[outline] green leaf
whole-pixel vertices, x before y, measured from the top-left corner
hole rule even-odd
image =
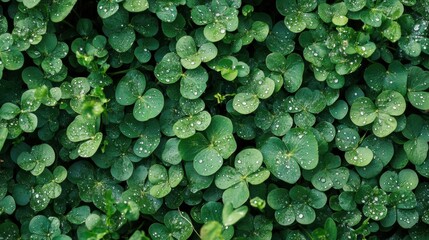
[[[160,114],[164,106],[164,97],[162,93],[162,92],[155,88],[151,88],[146,91],[143,96],[139,97],[134,106],[133,112],[133,116],[139,121],[147,121],[150,119],[154,118]]]
[[[252,148],[248,148],[239,152],[236,156],[234,165],[237,170],[241,175],[245,176],[257,171],[259,169],[263,162],[263,156],[261,152],[257,149]]]
[[[197,173],[203,176],[208,176],[213,174],[217,172],[221,167],[223,163],[223,159],[219,152],[214,149],[209,147],[204,149],[197,154],[196,155],[194,159],[194,167]]]
[[[0,109],[0,118],[7,120],[10,120],[18,116],[21,111],[21,109],[16,105],[12,103],[8,102],[5,102]]]
[[[43,235],[49,234],[51,229],[51,222],[48,218],[43,215],[36,215],[30,220],[29,225],[29,230],[31,233]]]
[[[153,119],[151,119],[142,124],[140,129],[135,133],[137,133],[139,138],[136,141],[133,147],[133,150],[134,154],[140,157],[144,158],[150,156],[155,150],[158,146],[160,142],[160,137],[161,137],[159,124],[157,120]]]
[[[144,74],[137,70],[131,70],[123,77],[121,79],[116,87],[115,96],[116,101],[120,104],[126,106],[134,104],[143,93],[145,89],[146,85],[146,80]]]
[[[248,187],[246,182],[242,181],[240,181],[240,182],[227,189],[223,192],[222,197],[224,203],[232,203],[233,207],[236,208],[241,206],[245,203],[246,203],[250,195]]]
[[[197,49],[196,44],[194,40],[191,36],[182,36],[176,43],[176,49],[177,55],[181,58],[186,58],[196,54],[197,53]],[[196,67],[199,65],[198,63]]]
[[[19,125],[21,129],[25,132],[29,133],[34,132],[37,127],[38,123],[38,119],[36,115],[34,113],[30,113],[26,112],[19,115]]]
[[[329,111],[334,118],[340,120],[344,118],[347,115],[349,108],[346,102],[342,100],[339,100],[329,107]]]
[[[220,189],[227,189],[240,182],[241,180],[241,176],[239,172],[234,168],[229,166],[224,166],[217,172],[215,180],[215,185]]]
[[[383,113],[380,112],[374,123],[372,127],[373,133],[378,137],[385,137],[392,133],[396,128],[397,126],[397,122],[395,118],[390,116],[390,115]]]
[[[98,149],[102,141],[103,134],[101,132],[97,132],[92,138],[91,136],[91,139],[84,142],[79,146],[78,151],[79,156],[86,158],[93,156]]]
[[[359,147],[355,149],[347,152],[345,154],[345,158],[348,163],[356,166],[360,166],[361,167],[366,166],[372,161],[373,157],[374,156],[372,151],[370,149],[362,147]]]
[[[26,6],[28,8],[32,8],[38,5],[40,1],[41,0],[24,0],[23,2],[24,6]]]
[[[233,126],[232,122],[229,118],[219,115],[213,116],[209,127],[206,129],[207,139],[209,139],[213,145],[213,146],[220,154],[224,159],[228,158],[234,153],[237,148],[237,144],[232,134],[233,130]]]
[[[404,113],[405,109],[406,109],[406,105],[404,97],[399,93],[395,91],[387,90],[379,94],[376,101],[376,105],[379,110],[392,116],[398,116]]]
[[[116,159],[111,167],[110,171],[113,177],[118,180],[120,181],[124,181],[128,180],[131,176],[133,172],[134,168],[132,163],[128,158],[122,157],[117,159]]]
[[[377,116],[375,104],[368,98],[366,97],[359,97],[361,98],[356,99],[353,103],[350,110],[350,118],[352,122],[358,126],[364,126],[374,122]]]
[[[419,218],[419,214],[416,210],[402,209],[398,209],[397,212],[397,221],[400,227],[404,228],[405,229],[409,229],[413,227],[413,226],[417,224]]]
[[[157,79],[162,83],[167,84],[171,84],[176,82],[181,78],[182,74],[182,66],[180,62],[180,59],[178,55],[174,53],[167,53],[162,59],[156,66],[154,72]]]
[[[149,8],[149,4],[148,4],[147,0],[125,0],[125,3],[124,1],[123,6],[127,11],[132,12],[141,12]]]
[[[180,82],[180,92],[183,97],[190,99],[196,99],[200,97],[204,92],[206,90],[207,84],[206,84],[209,78],[209,76],[206,70],[202,67],[198,67],[195,69],[189,70],[185,72]]]
[[[422,138],[424,137],[417,137],[416,139],[412,139],[404,143],[403,147],[405,151],[407,157],[413,164],[418,165],[422,164],[425,160],[426,159],[429,148],[428,142]]]
[[[82,115],[78,115],[70,124],[67,128],[67,136],[70,141],[74,142],[78,142],[90,139],[91,137],[95,136],[96,132],[95,125],[95,119],[93,118],[86,118]]]
[[[304,63],[301,56],[293,53],[289,55],[288,56],[285,63],[286,70],[283,72],[284,82],[284,86],[287,91],[291,93],[296,92],[300,87],[302,83],[304,70]]]
[[[4,127],[0,127],[0,151],[1,151],[3,147],[5,142],[8,135],[8,128]]]
[[[119,8],[119,3],[118,5],[117,1],[102,0],[98,2],[97,7],[97,11],[99,16],[104,19],[105,18],[107,18],[113,15],[117,12]]]
[[[236,209],[235,210],[233,206],[230,202],[226,202],[224,206],[222,212],[222,221],[224,226],[229,226],[234,224],[237,222],[246,215],[248,211],[248,207],[246,206],[242,206]]]
[[[23,169],[27,171],[31,171],[32,174],[36,176],[41,174],[43,172],[44,168],[49,166],[53,164],[55,160],[55,153],[53,149],[50,145],[44,143],[44,144],[33,146],[30,153],[26,152],[22,152],[18,157],[17,162],[19,166]]]
[[[59,22],[63,21],[69,14],[72,10],[77,1],[78,0],[64,0],[60,1],[54,1],[50,6],[50,17],[51,21],[56,23]]]
[[[170,232],[175,239],[182,240],[188,239],[191,235],[193,231],[193,229],[189,216],[184,212],[175,211],[171,211],[166,214],[165,213],[164,220],[165,225],[170,231]]]
[[[16,208],[16,204],[14,198],[11,196],[9,195],[0,200],[0,214],[4,212],[5,213],[9,215],[13,214]]]
[[[217,23],[215,22],[209,24],[204,27],[204,36],[211,42],[217,42],[221,40],[225,37],[226,33],[226,29],[227,30],[225,25],[221,23]]]
[[[72,209],[66,216],[67,220],[72,223],[78,225],[84,223],[86,219],[90,214],[90,209],[88,206],[84,205],[83,206],[77,207]]]
[[[286,55],[290,54],[294,49],[295,47],[295,43],[294,39],[295,37],[295,33],[291,32],[285,25],[283,22],[279,22],[274,25],[274,26],[272,30],[268,35],[266,41],[266,42],[268,49],[272,52],[277,52]]]
[[[312,169],[316,167],[318,162],[318,146],[317,141],[314,135],[310,132],[305,130],[295,128],[292,129],[284,136],[283,141],[286,147],[291,155],[290,157],[294,159],[302,168],[307,170]]]
[[[261,148],[261,151],[264,157],[264,162],[272,174],[278,178],[286,182],[291,184],[295,183],[299,179],[301,175],[301,171],[299,166],[297,162],[290,156],[288,156],[288,150],[283,142],[278,138],[273,137],[269,138]]]
[[[423,110],[425,111],[429,109],[429,93],[425,92],[410,92],[407,94],[410,104],[411,102],[411,105],[418,109]]]
[[[162,159],[163,161],[173,165],[175,165],[181,162],[182,159],[179,152],[178,147],[180,140],[176,138],[171,138],[169,139],[168,139],[165,145],[165,147],[162,153]]]
[[[212,240],[221,239],[222,237],[222,235],[223,225],[216,221],[208,221],[210,222],[206,222],[201,228],[200,231],[200,235],[202,240]]]
[[[203,112],[200,112],[195,115],[191,115],[191,116],[179,119],[173,126],[173,130],[176,136],[180,138],[187,138],[193,136],[198,129],[198,131],[202,131],[204,130],[209,126],[211,122],[211,118],[210,114],[206,111],[201,111]]]
[[[248,93],[238,93],[238,94],[234,96],[233,103],[233,108],[238,112],[242,114],[249,114],[255,111],[259,105],[259,99],[256,94]]]
[[[335,139],[335,142],[338,149],[342,151],[347,151],[355,149],[358,145],[360,140],[360,137],[357,131],[351,128],[344,128],[342,129],[338,129]]]

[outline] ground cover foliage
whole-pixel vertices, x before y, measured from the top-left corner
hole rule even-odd
[[[280,0],[274,1],[244,0],[0,0],[0,239],[259,239],[425,239],[429,234],[429,159],[428,154],[429,128],[429,2],[421,0]]]

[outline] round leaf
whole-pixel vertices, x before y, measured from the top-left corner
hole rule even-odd
[[[136,101],[143,93],[145,89],[146,85],[146,80],[144,75],[139,71],[135,70],[131,70],[120,80],[116,88],[115,97],[116,101],[120,104],[126,106],[131,105],[136,102]]]
[[[345,158],[348,163],[353,165],[361,167],[366,166],[372,161],[373,157],[373,153],[370,149],[361,147],[359,147],[355,149],[347,152],[345,154]]]
[[[155,75],[158,80],[162,83],[167,84],[171,84],[176,82],[181,78],[182,74],[182,66],[180,62],[180,59],[178,55],[174,53],[167,53],[162,59],[156,66],[154,70]]]
[[[350,118],[352,122],[358,126],[364,126],[369,124],[373,122],[377,116],[376,112],[376,108],[374,104],[369,98],[365,97],[361,97],[357,99],[356,98],[353,103],[350,110]]]
[[[194,167],[197,173],[203,176],[209,176],[217,172],[221,167],[223,163],[223,159],[221,155],[213,148],[205,148],[196,155],[194,159]]]
[[[154,118],[160,114],[164,106],[164,97],[162,93],[158,89],[152,88],[148,90],[147,90],[144,95],[137,100],[133,110],[133,116],[139,121],[143,121],[143,122],[148,120]]]
[[[259,105],[259,101],[258,97],[254,94],[248,93],[238,93],[238,94],[234,96],[233,103],[233,109],[242,114],[249,114],[255,111]]]
[[[241,175],[245,176],[258,170],[262,164],[263,160],[263,156],[261,152],[257,149],[252,148],[248,148],[239,152],[236,156],[234,165],[237,170]]]

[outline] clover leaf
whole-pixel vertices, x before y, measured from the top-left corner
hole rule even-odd
[[[148,4],[147,0],[125,0],[123,4],[123,6],[127,11],[132,12],[141,12],[149,8],[149,2]]]
[[[318,90],[312,90],[305,87],[298,90],[293,97],[288,97],[287,108],[289,113],[294,113],[294,121],[297,126],[302,127],[310,127],[314,125],[316,120],[313,114],[320,113],[326,106],[326,100],[324,95]]]
[[[416,208],[418,212],[422,222],[427,223],[429,220],[429,214],[427,201],[426,201],[429,196],[428,188],[428,184],[425,182],[419,184],[415,190]]]
[[[108,39],[109,44],[113,47],[114,50],[120,53],[126,52],[131,48],[133,44],[136,39],[136,32],[141,34],[146,37],[151,37],[157,33],[158,29],[158,24],[157,19],[145,12],[134,15],[130,21],[129,16],[129,12],[123,8],[118,6],[119,7],[107,8],[102,8],[109,11],[106,12],[113,13],[102,19],[104,25],[103,30]],[[117,5],[117,3],[109,1],[108,5],[109,4]],[[108,2],[106,1],[100,1],[99,4],[102,2]]]
[[[134,169],[133,162],[138,162],[142,159],[134,153],[132,147],[131,148],[132,141],[130,138],[126,138],[123,134],[118,137],[113,139],[108,137],[103,141],[107,141],[110,147],[103,152],[97,152],[91,157],[95,164],[99,167],[106,168],[110,168],[111,175],[118,180],[124,181],[130,178],[132,174]]]
[[[308,171],[303,171],[303,177],[310,180],[312,184],[317,190],[322,191],[326,191],[332,188],[339,189],[343,187],[347,182],[349,178],[349,170],[346,168],[341,166],[341,159],[337,156],[331,153],[328,153],[322,156],[316,168]]]
[[[148,180],[152,185],[150,189],[150,194],[157,198],[162,198],[169,194],[172,188],[176,187],[180,183],[184,176],[184,172],[181,166],[177,165],[172,166],[167,170],[163,165],[155,164],[149,168]]]
[[[399,0],[390,0],[385,2],[374,4],[370,9],[366,9],[362,10],[361,15],[361,19],[364,23],[374,27],[380,27],[383,21],[383,17],[391,20],[395,20],[399,18],[402,14],[404,10],[404,8],[402,4]]]
[[[228,159],[235,150],[236,150],[237,146],[236,142],[232,134],[233,126],[230,119],[222,116],[215,115],[213,116],[210,124],[204,132],[206,134],[197,133],[190,137],[185,139],[182,139],[179,144],[179,151],[183,159],[187,161],[193,161],[193,165],[197,173],[203,176],[209,176],[214,174],[222,167],[223,159]]]
[[[356,202],[364,205],[362,209],[364,215],[376,221],[378,221],[386,217],[387,213],[388,196],[385,191],[377,187],[372,187],[369,185],[362,185],[357,192],[355,198]]]
[[[123,122],[118,126],[122,134],[129,138],[136,138],[138,139],[134,142],[133,149],[134,154],[140,157],[147,157],[151,155],[155,150],[159,144],[161,135],[160,136],[159,124],[156,119],[152,119],[145,122],[141,122],[134,118],[132,114],[127,114],[124,118]]]
[[[238,27],[238,9],[239,5],[237,6],[233,4],[229,5],[226,1],[212,1],[211,3],[204,5],[198,5],[192,8],[191,13],[191,18],[196,25],[204,26],[204,34],[205,38],[211,42],[217,42],[221,40],[225,37],[227,32],[235,31]]]
[[[161,82],[165,84],[171,84],[176,82],[181,78],[182,74],[182,66],[180,62],[180,57],[175,53],[167,53],[162,59],[156,66],[154,72],[157,79]]]
[[[217,61],[214,61],[214,62],[211,66],[214,70],[221,73],[221,75],[225,80],[232,81],[238,77],[246,77],[250,73],[250,69],[248,65],[244,62],[238,60],[236,57],[232,56],[228,56],[222,58]]]
[[[235,232],[236,236],[242,237],[254,240],[259,239],[267,240],[272,238],[273,234],[273,224],[272,220],[262,215],[251,216],[249,213],[243,219],[236,224],[236,230]]]
[[[206,229],[214,228],[211,232],[207,232],[207,235],[215,235],[224,237],[226,239],[230,239],[234,234],[234,228],[232,225],[230,227],[223,223],[223,209],[228,210],[225,214],[228,219],[233,219],[233,220],[237,219],[237,216],[240,217],[240,215],[229,212],[234,208],[231,209],[231,203],[227,209],[227,207],[218,202],[209,201],[201,207],[201,220],[205,223]],[[209,227],[213,222],[218,224],[218,227]],[[231,217],[226,215],[234,215]],[[201,229],[201,233],[203,233],[203,229]],[[216,234],[212,231],[215,230]],[[235,211],[238,212],[240,211]]]
[[[225,189],[222,196],[223,202],[226,203],[230,202],[236,208],[240,206],[246,202],[250,195],[248,184],[256,185],[265,181],[270,176],[269,171],[262,167],[263,159],[262,153],[256,149],[251,148],[240,151],[235,158],[235,168],[228,166],[224,166],[216,173],[215,184],[220,189]]]
[[[327,23],[331,22],[337,26],[342,26],[346,25],[348,21],[347,14],[348,11],[346,3],[342,2],[341,3],[337,3],[332,5],[326,4],[326,3],[318,5],[318,14],[322,20],[323,21]]]
[[[0,200],[0,215],[4,213],[10,215],[14,213],[16,209],[16,205],[15,201],[13,197],[9,195],[8,195],[4,197]]]
[[[389,206],[388,210],[387,215],[381,222],[383,226],[387,227],[391,226],[396,222],[403,228],[408,229],[414,226],[418,222],[419,218],[419,214],[416,208],[417,204],[416,197],[412,191],[398,191],[390,194],[388,198]]]
[[[407,96],[410,103],[416,108],[421,110],[425,110],[429,109],[428,100],[429,102],[429,96],[426,91],[428,87],[427,87],[429,79],[429,72],[425,71],[418,67],[414,66],[408,69],[408,81]]]
[[[268,77],[265,77],[263,71],[259,70],[255,70],[250,77],[250,81],[244,86],[238,89],[238,93],[234,96],[232,104],[233,108],[238,112],[242,114],[249,114],[255,111],[258,107],[261,99],[265,99],[271,96],[274,92],[275,84],[273,80]]]
[[[275,210],[275,218],[278,223],[284,226],[288,226],[294,223],[295,221],[301,224],[310,224],[316,220],[316,213],[314,209],[320,209],[326,203],[327,199],[325,194],[314,189],[310,189],[299,185],[296,185],[289,190],[281,188],[277,188],[269,192],[267,199],[268,205]]]
[[[302,84],[304,68],[304,63],[301,57],[297,54],[290,54],[286,59],[282,54],[274,52],[266,56],[266,64],[269,70],[282,73],[283,78],[284,86],[287,91],[292,93],[298,90]]]
[[[188,239],[191,235],[193,231],[192,225],[189,217],[186,212],[172,211],[168,211],[164,216],[164,224],[156,223],[152,224],[149,228],[149,233],[153,239],[166,239],[170,236],[174,237],[175,239],[182,240]]]
[[[316,14],[311,12],[317,8],[317,1],[313,0],[288,0],[284,1],[276,0],[276,7],[278,11],[279,11],[281,15],[285,16],[284,23],[291,32],[297,33],[302,32],[305,28],[312,29],[316,28],[319,24],[318,19]]]
[[[380,187],[387,192],[392,192],[404,190],[410,191],[414,190],[417,186],[419,181],[418,176],[413,170],[409,169],[403,169],[398,173],[391,171],[387,171],[382,174],[379,180],[380,182]]]
[[[164,22],[173,22],[176,18],[178,14],[177,6],[178,7],[180,6],[178,5],[183,5],[187,2],[183,0],[156,0],[158,1],[152,0],[148,0],[149,6],[149,10],[152,12],[156,13],[157,17]]]
[[[373,153],[370,149],[359,146],[360,137],[357,131],[351,128],[346,127],[342,128],[338,128],[335,140],[338,150],[345,151],[345,158],[348,163],[353,165],[362,167],[368,165],[372,161],[373,157]]]
[[[133,116],[139,121],[146,121],[150,119],[154,118],[159,115],[163,108],[164,104],[164,99],[163,95],[159,90],[155,88],[151,88],[145,91],[146,85],[146,79],[144,75],[137,70],[132,70],[127,73],[119,82],[117,86],[115,94],[116,100],[119,104],[126,106],[134,104],[133,112]]]
[[[60,225],[60,221],[58,218],[54,217],[47,217],[43,215],[35,215],[29,222],[28,229],[31,235],[31,238],[35,238],[44,239],[52,237],[54,239],[62,239],[67,240],[72,239],[69,237],[61,234]]]
[[[364,78],[366,82],[370,88],[376,91],[387,90],[393,90],[402,94],[403,96],[406,92],[407,86],[407,72],[405,67],[398,61],[393,61],[389,66],[387,71],[384,66],[378,63],[370,65],[369,67],[365,69]]]
[[[429,133],[427,131],[427,124],[419,115],[411,114],[407,119],[407,124],[405,128],[401,133],[409,140],[404,143],[403,147],[408,158],[413,164],[418,165],[422,164],[425,160],[427,156],[428,142]]]
[[[375,105],[370,99],[366,97],[362,97],[355,100],[352,105],[350,111],[350,117],[353,123],[359,126],[364,126],[373,123],[372,128],[374,134],[378,137],[385,137],[392,133],[396,129],[397,125],[397,121],[393,116],[399,116],[403,114],[405,110],[406,106],[405,100],[403,96],[399,93],[395,91],[391,90],[386,90],[378,94]]]
[[[163,203],[163,199],[159,199],[154,197],[149,193],[151,184],[147,180],[148,170],[145,166],[141,165],[134,170],[132,175],[127,181],[129,188],[122,193],[121,198],[126,201],[131,201],[135,202],[138,206],[142,206],[139,209],[141,213],[146,214],[153,214],[160,209]]]
[[[246,206],[242,206],[235,209],[234,208],[232,203],[228,202],[223,206],[222,213],[222,221],[225,226],[229,226],[234,224],[244,217],[248,211],[248,207]]]
[[[181,109],[181,114],[180,119],[177,120],[172,127],[175,135],[180,138],[187,138],[192,136],[198,131],[203,131],[209,127],[211,121],[211,117],[209,113],[204,110],[204,103],[201,99],[189,100],[184,98],[180,98],[179,102]]]
[[[281,139],[275,137],[271,137],[265,141],[261,147],[261,151],[264,157],[264,162],[272,174],[283,181],[291,184],[297,182],[301,175],[301,168],[308,170],[314,169],[317,165],[319,160],[318,153],[318,144],[313,132],[297,128],[293,128]]]
[[[291,128],[293,124],[293,119],[287,111],[284,105],[285,101],[281,100],[274,102],[271,111],[264,106],[266,105],[261,105],[256,111],[254,121],[255,125],[265,131],[269,130],[276,136],[280,137],[285,135]]]
[[[12,70],[16,70],[22,67],[24,63],[24,57],[22,53],[13,45],[13,36],[8,33],[4,33],[0,35],[0,76],[2,76],[3,70],[3,69]]]
[[[373,177],[377,175],[382,171],[383,167],[387,165],[392,159],[394,155],[394,147],[391,140],[386,138],[379,138],[373,135],[368,135],[362,142],[361,147],[370,150],[373,154],[373,158],[369,164],[365,166],[361,167],[355,167],[360,176],[365,178],[369,178]]]
[[[295,47],[295,43],[293,40],[295,37],[295,33],[291,32],[285,25],[283,22],[279,22],[274,25],[272,30],[269,33],[267,37],[266,42],[268,49],[274,53],[276,52],[280,53],[284,55],[290,54],[294,49]]]
[[[57,37],[53,34],[45,34],[39,44],[34,46],[27,50],[35,63],[41,66],[46,75],[55,75],[60,73],[64,67],[63,63],[61,59],[67,55],[69,49],[67,44],[63,42],[58,42]]]
[[[205,43],[199,47],[198,51],[194,39],[190,36],[183,36],[176,42],[176,50],[177,54],[181,57],[181,63],[184,68],[189,69],[194,69],[198,67],[202,62],[208,62],[214,59],[217,55],[218,51],[216,47],[213,43],[209,42]]]
[[[77,149],[77,154],[82,157],[90,157],[94,155],[101,143],[103,135],[101,132],[97,132],[96,127],[96,119],[93,117],[85,117],[79,114],[67,128],[67,136],[70,141],[81,143]]]
[[[32,147],[30,152],[22,152],[18,157],[17,162],[20,167],[26,171],[30,171],[35,177],[41,174],[45,168],[53,164],[55,160],[55,153],[53,149],[50,145],[46,144],[42,144],[40,145],[36,145]]]

